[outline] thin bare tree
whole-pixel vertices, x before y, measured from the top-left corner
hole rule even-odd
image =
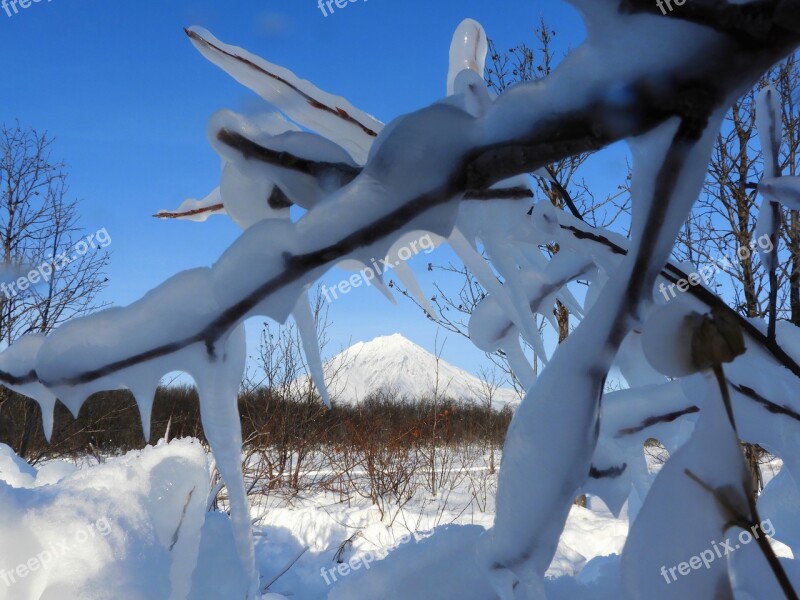
[[[3,282],[0,295],[0,345],[7,347],[22,335],[35,332],[46,333],[68,319],[86,314],[101,307],[96,298],[107,282],[104,270],[108,263],[110,253],[97,247],[85,252],[75,252],[75,245],[83,235],[78,216],[78,201],[69,198],[68,175],[64,164],[52,157],[54,138],[30,128],[24,128],[17,123],[13,126],[0,125],[0,250],[2,254]],[[0,398],[0,411],[24,410],[24,425],[20,439],[15,441],[15,449],[21,457],[26,455],[37,418],[36,404],[27,400],[17,400],[10,407],[8,390],[3,388]],[[21,286],[17,283],[20,277],[24,281]]]

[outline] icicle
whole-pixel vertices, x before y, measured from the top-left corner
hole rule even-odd
[[[547,267],[545,273],[549,280],[553,282],[579,279],[594,270],[595,266],[593,262],[585,256],[575,254],[566,250],[562,250],[553,256]],[[582,317],[584,313],[583,309],[566,285],[559,290],[558,294],[563,304],[573,313]]]
[[[84,392],[70,387],[61,387],[58,391],[57,396],[60,402],[67,407],[73,417],[77,419],[79,416],[80,409],[84,402],[87,396]]]
[[[757,97],[755,121],[764,159],[764,179],[770,179],[780,176],[779,156],[782,134],[782,112],[780,95],[773,86],[769,85],[761,90]]]
[[[530,316],[530,309],[526,306],[522,307],[525,312],[520,314],[517,306],[509,296],[508,292],[500,282],[492,270],[464,236],[457,227],[453,232],[449,240],[451,247],[464,264],[475,276],[481,284],[500,306],[522,333],[528,343],[532,345],[538,345],[536,339],[540,336],[532,325],[533,320]]]
[[[526,391],[532,387],[535,381],[535,374],[528,359],[524,354],[517,338],[514,342],[503,346],[502,349],[515,376]],[[540,360],[547,357],[543,355],[539,355]]]
[[[552,310],[544,310],[539,313],[547,320],[550,325],[555,331],[559,331],[560,325],[557,318]],[[552,296],[548,296],[542,304],[543,306],[547,305],[552,306],[556,305],[555,304],[556,297],[554,293]]]
[[[130,389],[133,394],[139,410],[140,414],[143,432],[145,441],[149,442],[151,437],[152,406],[153,407],[157,385],[147,384],[148,383],[137,382],[135,386]]]
[[[324,377],[324,369],[320,354],[318,335],[316,328],[315,318],[311,310],[307,290],[299,298],[292,313],[298,328],[309,369],[309,372],[326,407],[331,408],[330,397]]]
[[[436,320],[436,314],[415,277],[410,267],[405,263],[401,261],[395,265],[394,270],[397,277],[419,303],[429,316]]]
[[[525,311],[520,315],[523,319],[522,327],[518,324],[527,342],[534,346],[536,352],[541,354],[545,363],[544,344],[533,320],[524,316],[530,313],[530,297],[527,292],[522,273],[513,259],[513,252],[510,245],[489,236],[482,240],[491,261],[504,280],[504,287],[507,291],[514,305]],[[552,311],[544,311],[550,312],[552,317]]]
[[[770,199],[770,195],[763,184],[758,187],[764,199],[760,208],[756,223],[755,234],[757,239],[777,240],[777,231],[776,224],[779,228],[780,222],[780,214],[779,205],[774,201]],[[759,244],[754,248],[758,253],[762,263],[768,271],[774,271],[778,266],[778,253],[766,251]],[[770,243],[770,248],[774,248],[774,244]]]
[[[486,33],[480,23],[472,19],[464,19],[454,33],[451,44],[447,85],[447,96],[453,95],[455,86],[456,78],[461,71],[468,69],[483,77],[485,66],[485,59],[488,48]]]
[[[553,280],[564,279],[569,273],[562,267],[554,267],[567,259],[569,253],[562,245],[562,251],[557,254],[549,261],[544,257],[538,247],[523,242],[512,246],[522,271],[535,272],[544,272]],[[567,287],[563,286],[557,293],[557,299],[561,301],[571,313],[580,318],[586,314],[584,308]],[[586,257],[582,256],[578,260],[586,263]],[[578,273],[581,269],[573,268],[572,273]],[[585,274],[580,278],[589,278]],[[574,261],[575,257],[569,259]],[[560,271],[555,273],[552,271]]]
[[[782,133],[782,113],[780,96],[772,86],[766,86],[758,95],[756,103],[756,125],[764,157],[764,166],[763,177],[758,189],[764,199],[761,206],[757,220],[755,234],[758,239],[777,240],[780,217],[779,203],[783,203],[793,208],[799,206],[800,198],[792,185],[785,185],[780,171],[779,156]],[[769,249],[758,246],[757,250],[763,263],[769,271],[774,271],[778,266],[778,257],[771,242]]]
[[[373,278],[369,280],[370,286],[376,288],[392,305],[397,305],[397,301],[385,282],[384,273],[378,274],[373,267],[367,264],[368,259],[354,258],[350,258],[337,263],[338,267],[350,272],[357,273],[367,271],[372,272]]]
[[[372,286],[380,292],[391,304],[396,305],[398,304],[396,299],[389,288],[386,284],[384,280],[384,275],[380,274],[375,277],[372,281]]]
[[[197,383],[203,428],[210,445],[218,469],[228,491],[231,519],[236,549],[244,572],[251,582],[247,600],[258,599],[259,579],[256,569],[249,506],[241,468],[242,433],[237,401],[242,376],[246,362],[246,345],[243,325],[239,325],[225,340],[215,361],[208,361],[196,372],[190,373]]]
[[[485,352],[490,353],[501,350],[506,354],[509,365],[517,378],[527,390],[533,383],[535,375],[531,366],[521,349],[519,342],[519,330],[511,323],[497,303],[489,296],[479,303],[470,317],[468,326],[470,339],[476,347]],[[540,352],[544,352],[543,345]],[[540,351],[535,348],[536,353]]]
[[[594,272],[593,276],[586,278],[589,280],[589,284],[584,301],[584,309],[587,315],[596,303],[600,296],[604,287],[610,279],[606,272],[602,271],[599,269]]]
[[[50,394],[50,398],[46,399],[46,400],[40,397],[37,401],[41,410],[44,435],[48,443],[51,441],[54,424],[55,397]]]
[[[30,371],[35,362],[40,349],[46,340],[46,336],[41,333],[31,333],[22,336],[3,352],[0,353],[0,370],[17,375]],[[52,434],[54,410],[57,397],[38,381],[20,385],[7,385],[10,389],[33,399],[39,404],[42,415],[45,436],[49,443]]]

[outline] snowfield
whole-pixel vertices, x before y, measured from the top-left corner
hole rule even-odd
[[[229,518],[224,512],[206,512],[210,457],[199,443],[190,439],[164,443],[98,464],[83,463],[81,467],[54,461],[35,469],[14,455],[8,447],[0,445],[0,539],[14,539],[15,543],[1,545],[0,598],[11,600],[63,599],[86,600],[116,599],[121,600],[184,598],[198,600],[242,597],[246,580],[239,567]],[[290,568],[269,589],[296,600],[318,600],[356,597],[393,598],[381,587],[393,585],[387,574],[430,563],[431,556],[443,556],[466,540],[472,541],[493,524],[493,497],[482,507],[473,499],[466,480],[440,498],[419,497],[382,520],[379,511],[366,500],[341,503],[332,493],[287,499],[280,495],[253,500],[257,563],[264,581],[280,575],[291,563]],[[595,558],[621,553],[628,527],[626,518],[615,518],[599,503],[595,511],[574,506],[547,577],[579,574]],[[50,550],[53,557],[22,577],[13,570]],[[398,590],[399,597],[436,598],[432,595],[411,596],[409,590]],[[389,554],[399,559],[390,566],[381,562]],[[197,552],[198,567],[192,566]],[[370,572],[369,584],[362,580]]]
[[[191,438],[163,443],[98,464],[51,462],[35,469],[14,455],[8,447],[0,445],[0,539],[14,539],[14,543],[1,545],[0,598],[9,600],[68,599],[75,600],[144,600],[173,599],[210,600],[242,597],[246,592],[246,580],[238,562],[230,520],[226,512],[206,511],[211,461],[206,449]],[[492,600],[495,595],[478,576],[474,556],[467,552],[493,523],[495,499],[490,494],[486,504],[477,503],[464,477],[459,484],[433,499],[422,494],[383,517],[367,499],[342,502],[333,494],[288,497],[281,494],[252,498],[256,558],[263,584],[273,581],[263,598],[303,600],[470,598]],[[597,498],[590,498],[590,508],[572,507],[555,556],[547,572],[548,599],[620,598],[619,560],[629,529],[626,512],[615,518]],[[460,590],[433,590],[421,575],[432,569],[459,570]],[[789,548],[776,540],[773,544],[780,557],[792,558]],[[648,469],[654,478],[662,463],[648,454]],[[20,576],[23,566],[40,559],[41,565]],[[780,468],[780,463],[767,466],[767,473]]]

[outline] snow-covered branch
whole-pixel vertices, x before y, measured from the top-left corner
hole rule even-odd
[[[185,335],[135,353],[78,370],[60,371],[57,377],[44,377],[42,365],[31,364],[27,370],[0,372],[0,379],[11,385],[39,381],[49,386],[80,385],[200,343],[213,355],[214,343],[263,301],[295,284],[307,284],[317,270],[387,239],[413,223],[446,236],[453,225],[453,202],[469,189],[481,190],[517,174],[530,172],[571,154],[597,149],[620,139],[641,134],[676,116],[682,120],[681,135],[689,139],[701,134],[710,115],[791,48],[797,38],[776,19],[777,10],[796,3],[760,2],[748,9],[775,35],[756,48],[738,43],[730,34],[743,8],[698,0],[692,6],[715,5],[715,14],[731,16],[714,21],[725,23],[725,34],[665,18],[640,15],[613,15],[613,2],[602,2],[587,11],[590,17],[602,13],[625,25],[614,29],[615,44],[609,44],[611,32],[590,23],[590,42],[599,52],[578,52],[542,84],[521,85],[498,99],[483,118],[475,119],[447,104],[436,104],[396,120],[376,144],[362,174],[319,207],[319,213],[332,214],[342,205],[353,221],[337,228],[321,222],[311,210],[288,235],[297,247],[270,248],[271,261],[284,263],[212,318]],[[645,38],[651,46],[657,42],[675,49],[669,56],[638,52]],[[419,150],[413,157],[399,155],[412,140]],[[392,192],[392,200],[376,207],[376,196]],[[246,246],[253,235],[248,230],[233,248]],[[744,34],[751,30],[751,19],[743,19],[738,25]],[[420,159],[437,158],[427,170]],[[202,34],[190,31],[196,41]],[[625,61],[613,60],[624,53]],[[316,236],[318,228],[328,232]]]

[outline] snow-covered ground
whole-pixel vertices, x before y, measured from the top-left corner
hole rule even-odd
[[[195,600],[244,597],[247,583],[238,563],[228,514],[207,509],[211,460],[203,447],[194,440],[177,440],[95,464],[82,460],[79,466],[55,460],[35,469],[14,455],[7,446],[0,446],[0,536],[16,541],[0,547],[0,599],[15,600],[69,598],[74,600],[188,598]],[[447,560],[453,546],[473,540],[493,523],[495,480],[486,461],[463,473],[457,473],[435,498],[421,491],[402,506],[383,505],[383,512],[368,499],[321,491],[296,495],[277,493],[252,498],[257,562],[264,586],[271,582],[266,598],[290,598],[294,600],[347,599],[368,585],[377,598],[443,597],[413,595],[413,580],[407,590],[389,590],[397,569],[417,569],[416,561]],[[593,586],[609,594],[618,583],[615,557],[621,553],[628,531],[626,510],[616,519],[598,499],[590,497],[589,508],[573,506],[548,574],[549,598],[586,597]],[[658,450],[647,453],[649,469],[655,475],[661,464]],[[485,498],[476,493],[475,480],[483,481]],[[777,543],[778,555],[791,557],[791,551]],[[381,560],[392,553],[391,569]]]
[[[13,536],[17,543],[1,546],[0,599],[19,600],[46,598],[102,599],[113,598],[124,600],[187,597],[188,586],[190,599],[236,598],[245,594],[245,580],[239,570],[228,517],[224,512],[206,512],[210,461],[201,445],[191,440],[177,440],[95,464],[83,460],[80,467],[64,462],[50,462],[36,469],[16,457],[7,446],[0,446],[0,506],[3,540]],[[472,535],[491,526],[494,515],[493,478],[485,465],[473,469],[472,477],[484,476],[488,487],[485,504],[476,498],[467,475],[436,498],[422,493],[403,506],[382,512],[367,499],[354,497],[343,503],[337,494],[322,492],[288,498],[282,494],[255,499],[253,511],[257,560],[263,583],[277,578],[269,590],[297,600],[321,600],[340,587],[339,597],[347,597],[346,581],[375,567],[388,553],[430,542],[433,528],[464,527],[462,534]],[[595,511],[574,507],[549,576],[580,572],[588,559],[622,551],[628,521],[615,518],[602,509]],[[199,551],[198,567],[192,574],[191,559]]]

